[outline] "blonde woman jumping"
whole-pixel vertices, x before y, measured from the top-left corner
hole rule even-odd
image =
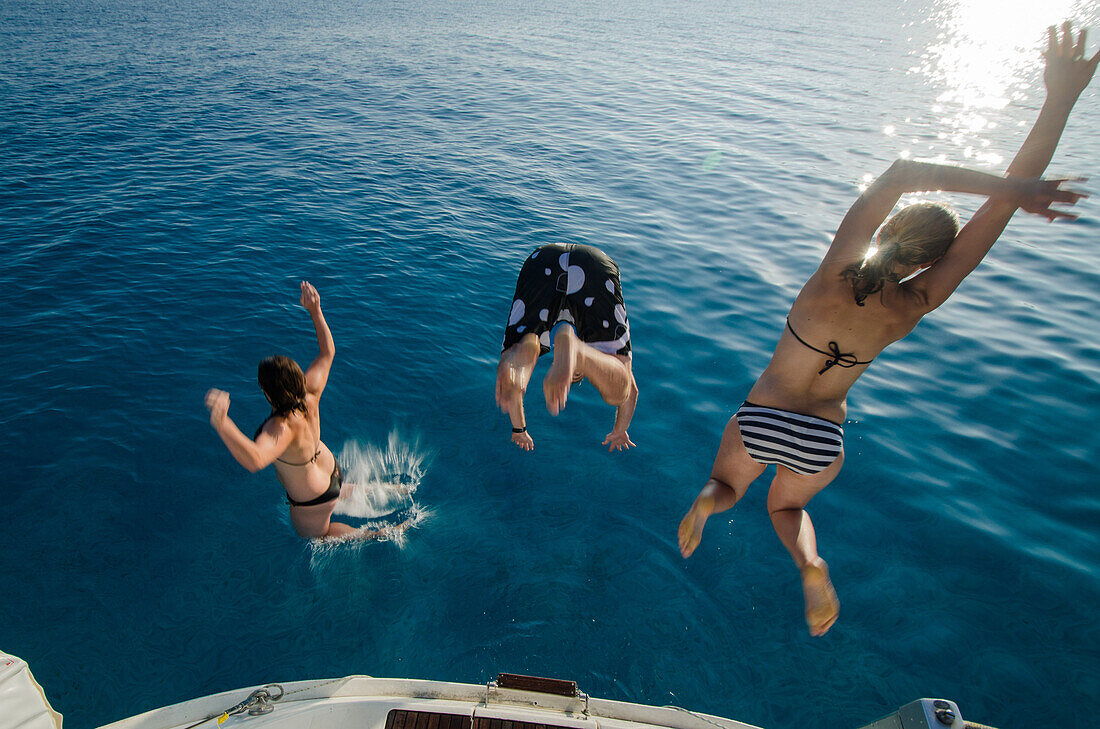
[[[825,257],[793,303],[771,361],[725,429],[711,475],[678,527],[679,547],[685,559],[697,548],[708,517],[733,507],[769,463],[778,466],[766,500],[773,526],[801,573],[807,622],[812,635],[823,635],[836,621],[840,607],[825,562],[818,554],[813,524],[805,509],[810,499],[836,477],[843,463],[843,429],[848,391],[882,349],[907,335],[924,316],[942,304],[991,249],[1017,208],[1053,219],[1075,217],[1051,208],[1052,203],[1075,203],[1082,195],[1059,188],[1063,180],[1041,180],[1074,105],[1094,74],[1100,55],[1085,59],[1085,31],[1075,38],[1067,21],[1060,35],[1051,27],[1044,76],[1046,100],[1034,126],[1003,177],[953,167],[898,160],[865,191],[846,214]],[[983,195],[989,198],[960,231],[955,214],[940,205],[922,204],[906,207],[882,225],[903,193],[934,190]]]

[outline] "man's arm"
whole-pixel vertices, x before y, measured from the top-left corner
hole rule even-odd
[[[514,444],[527,451],[533,450],[534,440],[526,430],[526,421],[523,401],[527,385],[539,355],[540,347],[534,335],[529,335],[502,353],[498,366],[495,387],[496,404],[508,415],[513,431],[510,438]]]
[[[512,442],[524,450],[529,451],[533,450],[534,444],[533,439],[527,431],[526,426],[525,414],[522,395],[516,398],[514,407],[508,411],[509,419],[511,423],[513,431],[511,437]]]
[[[605,438],[602,445],[609,445],[609,451],[628,449],[636,445],[631,441],[627,431],[635,411],[638,395],[638,388],[632,372],[631,360],[627,358],[626,363],[627,370],[630,377],[630,389],[627,399],[617,407],[613,429]]]

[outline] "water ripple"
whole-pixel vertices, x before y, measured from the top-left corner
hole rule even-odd
[[[803,635],[798,581],[767,520],[763,479],[734,511],[712,521],[697,555],[685,563],[674,548],[676,523],[708,472],[721,430],[767,361],[792,298],[815,267],[858,188],[902,153],[994,169],[1018,147],[1038,107],[1038,69],[1021,72],[1003,108],[983,110],[986,127],[971,131],[926,64],[949,9],[857,2],[838,7],[713,2],[597,3],[569,0],[542,7],[507,0],[407,3],[146,3],[13,1],[0,6],[0,218],[0,299],[7,307],[3,421],[12,465],[1,525],[9,536],[1,615],[7,649],[28,658],[55,704],[76,724],[91,724],[236,685],[352,673],[478,681],[501,669],[575,678],[594,696],[681,705],[771,727],[832,725],[839,712],[873,719],[920,695],[947,695],[982,722],[1074,724],[1095,711],[1097,630],[1087,608],[1100,598],[1100,499],[1095,495],[1100,349],[1093,336],[1100,269],[1091,253],[1100,219],[1087,201],[1077,222],[1052,226],[1021,216],[950,302],[877,360],[851,394],[845,472],[811,507],[844,606],[841,622],[824,642]],[[324,401],[326,442],[385,443],[395,422],[435,454],[416,491],[432,512],[401,548],[316,552],[293,536],[275,479],[240,470],[208,428],[201,395],[213,385],[232,392],[232,415],[247,433],[266,415],[253,363],[278,350],[307,363],[317,345],[293,290],[301,277],[318,284],[339,351]],[[631,453],[607,454],[600,445],[613,417],[590,388],[578,387],[560,418],[539,407],[540,366],[527,401],[535,452],[516,453],[491,398],[494,366],[516,272],[528,250],[547,242],[594,243],[621,265],[641,394]],[[1051,171],[1088,175],[1100,160],[1095,93],[1085,93]],[[953,199],[965,218],[978,201]]]

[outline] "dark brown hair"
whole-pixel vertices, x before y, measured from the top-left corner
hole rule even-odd
[[[258,383],[272,406],[272,414],[284,416],[296,410],[305,412],[305,381],[304,374],[299,365],[291,358],[281,355],[274,355],[266,358],[260,362],[258,369]]]

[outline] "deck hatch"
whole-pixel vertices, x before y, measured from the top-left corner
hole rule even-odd
[[[458,714],[392,709],[387,716],[385,729],[471,729],[471,717],[467,714]]]
[[[554,724],[518,721],[496,718],[482,718],[474,717],[472,729],[575,729],[572,727],[564,727]]]
[[[503,688],[553,694],[568,697],[576,697],[580,695],[578,691],[576,682],[572,681],[523,675],[506,673],[499,673],[497,681],[498,688]]]
[[[385,729],[574,729],[574,727],[566,727],[549,723],[519,721],[497,718],[484,718],[476,717],[472,719],[469,715],[393,709],[387,715]]]

